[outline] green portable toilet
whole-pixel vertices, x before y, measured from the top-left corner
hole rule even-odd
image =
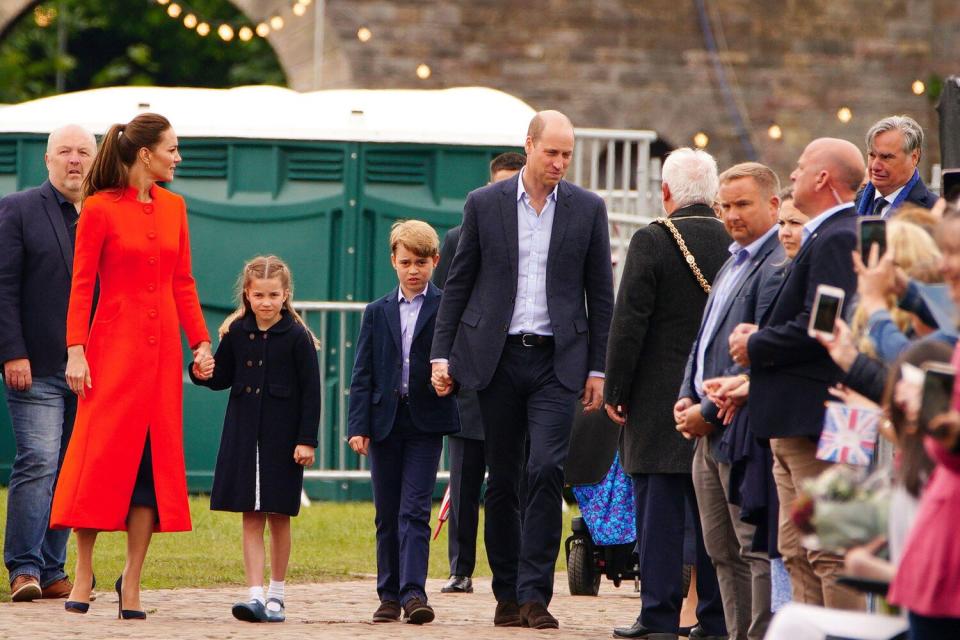
[[[364,303],[384,293],[397,283],[390,267],[387,243],[390,225],[397,219],[420,218],[432,224],[440,234],[459,223],[465,194],[487,182],[489,160],[503,151],[520,151],[533,109],[512,96],[487,88],[464,88],[435,91],[329,91],[301,93],[274,87],[247,87],[224,90],[139,87],[121,87],[66,94],[2,108],[0,112],[0,196],[40,184],[47,177],[43,159],[47,133],[67,123],[78,123],[100,136],[115,122],[126,122],[142,111],[165,114],[178,134],[183,161],[169,187],[186,198],[189,215],[194,273],[211,335],[234,306],[234,286],[244,260],[256,254],[275,253],[289,262],[295,278],[297,302]],[[307,481],[308,494],[316,498],[370,497],[360,463],[343,442],[342,413],[347,401],[340,383],[349,378],[360,313],[355,309],[331,315],[315,303],[307,313],[308,324],[325,340],[319,356],[325,379],[319,467],[326,471]],[[194,387],[185,376],[184,428],[189,486],[194,491],[209,490],[227,395]],[[6,481],[15,452],[5,402],[0,410],[0,480]]]

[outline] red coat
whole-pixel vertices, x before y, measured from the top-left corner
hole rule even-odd
[[[67,319],[67,346],[84,344],[93,386],[79,402],[75,424],[53,499],[51,527],[90,528],[100,530],[125,530],[131,497],[148,430],[151,438],[152,460],[159,517],[158,531],[182,531],[190,529],[182,433],[183,362],[179,327],[184,327],[191,346],[209,340],[191,271],[186,208],[183,198],[157,186],[151,187],[151,203],[137,202],[135,189],[98,193],[86,199],[78,224],[71,295]],[[100,296],[93,324],[89,322],[96,276],[100,277]]]

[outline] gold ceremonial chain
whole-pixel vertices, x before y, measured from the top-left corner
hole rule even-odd
[[[673,236],[684,258],[691,270],[698,283],[705,293],[709,295],[711,291],[711,286],[702,273],[696,262],[694,255],[689,250],[686,244],[678,230],[671,220],[661,216],[653,221],[665,226]]]

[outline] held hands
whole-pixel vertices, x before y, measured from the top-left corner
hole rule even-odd
[[[440,398],[448,395],[453,391],[454,385],[454,381],[450,374],[448,363],[444,362],[433,362],[432,369],[431,383],[436,393]],[[364,456],[366,447],[364,447]]]
[[[86,389],[92,388],[92,380],[89,367],[85,355],[83,345],[74,345],[67,348],[68,356],[65,378],[70,389],[81,398],[85,398]]]
[[[370,441],[370,438],[365,436],[353,436],[348,440],[348,444],[354,452],[360,455],[367,455]]]
[[[215,361],[211,353],[210,342],[205,341],[200,343],[193,352],[194,356],[194,361],[192,369],[194,376],[201,380],[209,380],[213,375],[215,367]]]
[[[32,379],[31,368],[29,360],[24,358],[6,361],[3,365],[3,375],[5,383],[8,387],[18,391],[29,391],[32,385]]]
[[[313,465],[315,460],[315,448],[310,446],[301,444],[296,446],[293,456],[294,460],[296,463],[305,467],[309,467]]]
[[[747,402],[750,387],[749,379],[745,374],[735,376],[720,377],[703,381],[704,391],[709,399],[719,408],[718,415],[725,427],[731,424],[736,414],[737,410]]]
[[[603,394],[604,379],[596,376],[588,376],[586,381],[582,399],[582,404],[584,408],[584,413],[588,413],[598,410],[602,404]]]
[[[678,401],[674,408],[675,419],[680,418],[677,422],[676,429],[685,438],[690,440],[708,435],[714,431],[714,426],[702,418],[701,404],[697,404],[687,407],[678,417],[677,410]],[[690,401],[689,397],[681,400]]]
[[[750,336],[758,330],[757,324],[741,323],[734,330],[729,337],[730,354],[733,360],[738,364],[745,367],[750,365],[749,355],[747,348],[747,344]]]

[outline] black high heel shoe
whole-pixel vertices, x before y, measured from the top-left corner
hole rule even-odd
[[[88,612],[90,604],[89,602],[71,601],[69,600],[64,603],[65,611],[73,613],[84,614]],[[96,578],[94,574],[92,577],[91,595],[96,586]]]
[[[129,610],[123,609],[122,596],[122,574],[117,580],[115,584],[115,589],[118,595],[118,619],[122,619],[126,620],[131,619],[146,619],[147,615],[145,611],[137,610]]]

